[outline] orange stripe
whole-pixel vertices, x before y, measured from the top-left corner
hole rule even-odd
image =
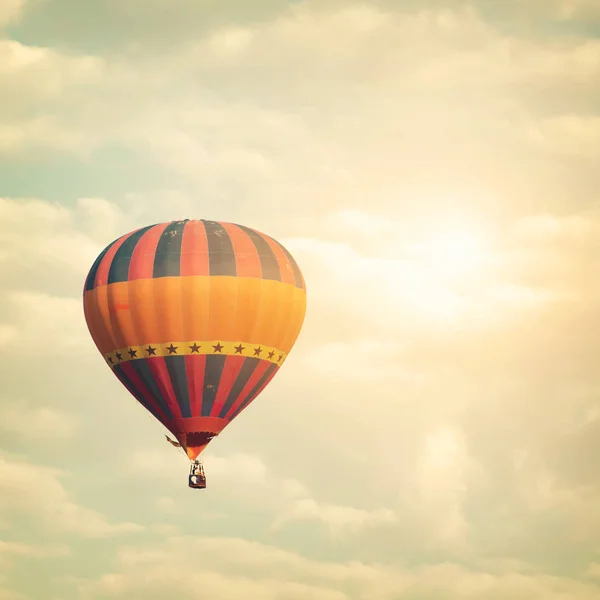
[[[115,341],[119,344],[119,349],[132,344],[136,337],[134,326],[130,310],[120,310],[116,307],[129,306],[129,287],[126,281],[124,285],[111,284],[106,287],[107,291],[107,309]]]
[[[211,280],[211,276],[181,277],[182,293],[182,317],[188,340],[200,340],[212,339],[208,337],[209,313],[209,307]]]
[[[113,329],[109,305],[108,290],[108,286],[105,285],[95,288],[95,298],[98,314],[98,328],[102,328],[108,343],[109,339],[112,347],[108,350],[109,352],[119,347],[119,340]]]
[[[118,348],[176,341],[201,341],[211,340],[236,341],[279,348],[288,353],[302,326],[306,305],[306,296],[304,291],[292,285],[270,280],[221,276],[167,277],[155,279],[141,279],[102,286],[86,293],[86,314],[91,326],[92,336],[103,353],[107,354]],[[114,308],[129,303],[129,310]]]
[[[238,282],[235,312],[236,332],[236,339],[240,339],[247,340],[249,343],[253,341],[249,339],[253,332],[259,308],[260,297],[263,281],[256,278],[243,279]]]
[[[281,344],[285,341],[290,325],[290,315],[289,310],[290,300],[295,288],[290,285],[281,285],[274,287],[267,295],[267,310],[271,310],[269,318],[265,324],[265,336],[277,343],[272,347],[283,349]]]
[[[304,291],[299,288],[294,287],[294,292],[287,309],[287,322],[288,324],[282,332],[282,340],[279,347],[287,353],[291,350],[299,334],[304,320],[306,309],[306,295]]]
[[[227,276],[212,276],[210,279],[208,330],[208,339],[236,340],[236,320],[237,299],[240,280],[235,277]]]
[[[163,343],[175,339],[186,339],[183,329],[183,319],[182,308],[183,304],[182,293],[182,284],[183,278],[179,277],[165,277],[152,280],[153,286],[152,292],[154,307],[154,316],[156,320],[155,326],[158,331],[157,343]]]
[[[84,300],[84,310],[85,318],[93,340],[101,353],[105,354],[114,350],[112,337],[108,334],[102,319],[97,300],[97,293],[95,289],[85,291]]]
[[[209,267],[208,244],[206,230],[203,221],[193,220],[186,223],[183,232],[181,254],[180,272],[181,276],[204,276],[209,275]]]
[[[237,277],[254,277],[258,278],[262,277],[262,270],[260,258],[254,244],[249,236],[235,224],[222,222],[220,224],[227,232],[231,241],[236,259]]]
[[[134,330],[136,334],[137,345],[141,345],[149,343],[153,340],[158,340],[159,336],[158,326],[154,308],[155,304],[153,290],[154,292],[154,279],[143,278],[128,282],[111,284],[115,286],[120,285],[128,286],[130,301],[132,308],[131,312]],[[158,281],[165,281],[168,279],[165,278]]]

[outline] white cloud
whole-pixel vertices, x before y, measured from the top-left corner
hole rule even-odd
[[[416,505],[431,536],[442,542],[460,543],[466,542],[468,534],[468,524],[464,511],[464,503],[467,498],[469,481],[472,475],[471,471],[475,468],[469,455],[463,433],[447,427],[443,427],[426,435],[423,441],[423,447],[417,464]]]
[[[543,574],[511,557],[534,554],[538,563],[598,548],[597,484],[584,465],[595,454],[598,349],[594,308],[598,296],[596,245],[600,224],[596,214],[559,215],[597,199],[592,163],[598,158],[597,83],[600,79],[599,41],[580,37],[503,33],[471,9],[433,10],[405,12],[382,1],[369,4],[306,2],[264,12],[247,22],[220,20],[226,7],[191,41],[183,35],[165,53],[146,43],[144,57],[134,46],[108,59],[65,53],[8,40],[0,42],[0,87],[9,90],[0,109],[0,151],[25,155],[40,145],[78,155],[114,143],[179,174],[192,193],[171,192],[157,202],[141,191],[126,197],[124,210],[102,199],[83,199],[71,208],[34,200],[0,200],[1,347],[10,351],[6,369],[32,341],[48,341],[56,356],[91,343],[82,318],[80,295],[84,274],[103,245],[139,224],[209,211],[283,235],[304,270],[309,287],[309,315],[297,353],[275,385],[286,403],[272,404],[280,438],[259,428],[250,453],[206,458],[210,490],[223,490],[232,514],[200,512],[216,528],[243,507],[261,512],[282,538],[309,522],[344,538],[343,549],[379,559],[422,552],[490,558],[478,573],[451,564],[408,569],[397,564],[318,563],[245,542],[181,539],[122,553],[115,572],[88,586],[90,597],[165,597],[197,597],[197,588],[219,597],[389,600],[398,596],[586,600],[599,594],[590,584]],[[135,530],[77,506],[54,472],[19,464],[8,469],[0,463],[0,507],[5,527],[19,511],[32,512],[47,526],[95,537]],[[471,219],[471,213],[483,214],[495,226],[472,226],[485,248],[468,269],[443,268],[448,237],[433,253],[413,251],[438,227]],[[508,18],[582,18],[596,12],[593,1],[535,0],[498,7]],[[133,468],[144,477],[173,477],[173,486],[185,486],[186,461],[165,443],[165,452],[134,454]],[[74,424],[53,408],[31,405],[29,434],[72,432]],[[147,502],[170,523],[186,513],[187,503],[162,491]],[[141,31],[167,5],[153,1],[136,20]],[[18,17],[17,2],[0,4],[0,23]],[[18,416],[7,407],[0,428],[16,430]],[[41,474],[47,484],[43,503],[31,481]],[[159,535],[171,535],[174,525],[165,522],[147,529]],[[459,262],[479,251],[469,243],[458,252]],[[357,466],[365,479],[362,487],[352,488]],[[141,4],[117,3],[130,16]],[[170,5],[165,20],[186,15]],[[259,574],[242,570],[247,563],[260,565]]]
[[[494,136],[495,144],[509,151],[505,144],[522,144],[540,112],[547,112],[547,98],[578,100],[573,88],[598,79],[597,42],[570,40],[558,43],[503,36],[472,9],[399,11],[373,5],[303,2],[244,25],[218,25],[199,41],[187,41],[151,60],[141,59],[139,53],[125,53],[107,62],[100,57],[62,55],[48,48],[31,48],[10,40],[4,41],[5,86],[11,89],[10,113],[0,125],[0,143],[6,152],[44,145],[77,152],[116,142],[149,153],[164,166],[184,174],[195,184],[224,195],[224,184],[234,187],[228,176],[234,169],[238,180],[250,181],[282,199],[284,193],[293,202],[311,197],[342,205],[341,198],[398,185],[398,176],[425,163],[430,173],[444,174],[446,167],[473,170],[472,161],[488,160],[472,153],[464,143],[485,148],[483,136]],[[592,150],[594,138],[584,126],[569,129],[572,149],[577,151],[579,137]],[[460,91],[474,98],[468,115]],[[530,110],[523,110],[520,92],[525,87]],[[33,108],[43,100],[49,113],[42,116]],[[550,142],[560,149],[564,142],[553,134]]]
[[[597,597],[597,587],[577,580],[550,576],[543,573],[506,570],[498,573],[470,570],[454,564],[426,566],[410,570],[401,564],[367,564],[359,562],[316,562],[287,551],[238,539],[186,538],[171,538],[165,544],[148,547],[130,547],[121,550],[116,571],[105,575],[96,581],[80,582],[80,590],[90,598],[112,597],[117,598],[146,598],[150,600],[174,593],[184,599],[196,597],[199,585],[206,592],[221,598],[234,598],[242,595],[248,599],[293,600],[309,597],[321,600],[392,600],[402,594],[417,598],[429,598],[443,593],[445,598],[467,598],[482,600],[519,597],[525,600],[591,600]]]
[[[100,250],[117,236],[116,232],[123,226],[124,220],[113,205],[101,199],[81,199],[72,210],[58,204],[41,200],[0,198],[0,244],[4,250],[0,256],[2,263],[2,278],[4,290],[33,288],[32,292],[38,294],[48,291],[56,291],[63,297],[68,295],[79,296],[86,274]],[[127,232],[120,229],[119,234]]]
[[[19,18],[26,3],[26,0],[0,0],[0,28],[15,21]]]
[[[17,542],[5,542],[0,540],[0,556],[6,556],[32,558],[37,559],[51,557],[61,557],[70,555],[70,549],[66,546],[62,545],[46,546],[31,545]]]
[[[22,402],[14,402],[9,404],[5,401],[4,406],[0,407],[0,429],[19,435],[28,440],[39,442],[43,440],[59,440],[63,442],[76,431],[77,421],[72,415],[47,407],[25,407]]]
[[[6,316],[13,322],[11,335],[5,336],[4,348],[10,347],[13,352],[30,352],[31,348],[41,343],[46,344],[46,356],[57,355],[64,356],[75,349],[84,348],[89,345],[89,334],[86,329],[80,300],[76,300],[72,298],[54,297],[48,294],[28,292],[6,292],[2,301]]]
[[[552,0],[548,3],[541,0],[537,0],[537,6],[544,11],[550,9],[551,13],[560,19],[567,20],[574,18],[591,18],[600,16],[600,7],[595,0]]]
[[[600,117],[595,115],[587,116],[572,114],[567,114],[559,116],[551,117],[529,123],[526,131],[528,138],[532,143],[545,152],[551,152],[564,157],[580,157],[590,161],[597,160],[599,156],[600,138]],[[595,49],[595,56],[600,56],[600,46]],[[596,69],[600,73],[600,65]]]
[[[310,521],[323,523],[329,529],[332,534],[337,535],[348,533],[356,533],[368,527],[384,525],[397,522],[396,513],[389,509],[378,509],[370,511],[351,507],[328,504],[320,504],[310,498],[303,498],[292,502],[290,506],[285,508],[275,519],[272,526],[277,529],[290,522],[297,521],[303,522]],[[360,485],[361,479],[360,474],[357,469],[356,478],[356,483]]]
[[[111,523],[97,511],[80,506],[72,498],[60,481],[60,473],[50,468],[0,456],[0,515],[6,517],[17,514],[25,515],[49,529],[53,529],[66,533],[72,533],[85,537],[105,537],[139,532],[143,527],[132,523]],[[44,493],[40,496],[40,485]]]
[[[273,514],[272,529],[279,530],[294,521],[312,521],[323,524],[333,535],[356,534],[365,528],[396,522],[395,513],[388,509],[365,510],[346,506],[317,502],[300,482],[294,479],[278,477],[269,470],[262,460],[255,456],[239,453],[228,457],[208,455],[204,462],[208,482],[211,488],[227,491],[227,496],[231,498],[243,498],[245,508],[252,506]],[[131,459],[131,466],[137,474],[151,474],[155,477],[165,477],[174,481],[177,476],[179,486],[182,482],[181,463],[172,453],[154,451],[135,452]],[[160,511],[171,512],[178,510],[178,504],[171,498],[160,498],[158,503]]]

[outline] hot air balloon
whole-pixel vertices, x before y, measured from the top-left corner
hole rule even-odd
[[[186,219],[147,226],[124,235],[107,246],[96,259],[86,279],[83,293],[85,318],[94,342],[114,374],[140,404],[168,429],[177,440],[166,439],[184,450],[191,462],[188,482],[191,488],[206,488],[206,477],[198,457],[208,444],[262,392],[284,363],[300,332],[306,311],[306,289],[302,273],[291,254],[271,237],[244,226],[225,222]]]

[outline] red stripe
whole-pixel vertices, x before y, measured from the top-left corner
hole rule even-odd
[[[186,355],[185,362],[187,377],[191,413],[192,417],[201,417],[202,395],[203,395],[206,357],[205,355]]]
[[[160,418],[163,423],[169,419],[165,414],[157,402],[152,393],[145,385],[137,373],[131,362],[125,362],[120,364],[120,367],[130,380],[136,389],[143,398],[146,404],[151,407]]]
[[[182,418],[182,414],[178,403],[177,398],[172,386],[171,381],[164,357],[151,357],[146,359],[150,369],[153,374],[158,387],[165,401],[169,407],[172,413],[174,418]]]
[[[249,400],[244,407],[236,417],[252,403],[260,394],[266,387],[270,382],[278,371],[280,369],[276,368],[271,374],[263,384],[257,391]]]
[[[266,235],[258,233],[270,247],[276,256],[280,268],[281,280],[284,283],[291,284],[295,284],[295,276],[290,262],[279,244],[276,243],[273,239]]]
[[[206,229],[202,221],[194,220],[186,223],[183,231],[181,253],[180,272],[181,276],[205,276],[209,275],[209,260],[208,243]]]
[[[144,279],[148,279],[153,277],[153,273],[156,249],[161,235],[170,223],[161,223],[150,229],[141,237],[136,246],[132,255],[130,263],[128,276],[129,280]]]
[[[97,271],[94,286],[95,287],[107,285],[110,268],[112,262],[116,253],[120,247],[135,231],[126,234],[114,242],[103,258]]]
[[[236,400],[233,404],[225,417],[226,419],[230,419],[232,415],[243,402],[272,363],[265,360],[261,360],[251,377],[250,377]]]
[[[242,356],[227,356],[219,383],[219,385],[213,406],[210,416],[218,416],[231,390],[242,367],[245,362],[246,358]]]
[[[246,232],[233,223],[219,223],[227,232],[231,241],[236,259],[236,272],[238,277],[245,277],[262,278],[262,270],[260,258],[253,242]]]

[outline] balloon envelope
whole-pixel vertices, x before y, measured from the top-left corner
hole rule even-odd
[[[218,434],[257,397],[279,370],[299,335],[306,311],[306,291],[302,273],[290,253],[272,238],[244,226],[222,222],[199,220],[183,220],[152,225],[127,234],[113,242],[98,256],[87,277],[84,290],[84,308],[87,325],[96,345],[115,375],[137,400],[173,433],[191,460],[196,458],[214,436]]]

